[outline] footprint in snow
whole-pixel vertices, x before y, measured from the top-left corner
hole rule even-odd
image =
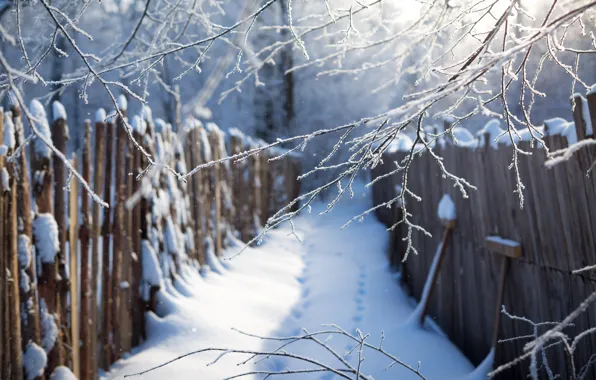
[[[291,313],[294,317],[295,318],[300,320],[303,315],[303,313],[300,309],[296,308],[294,309],[293,309]]]
[[[306,277],[306,273],[303,272],[300,276],[296,277],[296,279],[299,284],[303,284],[305,283],[307,278]]]
[[[302,293],[302,297],[305,298],[309,296],[311,291],[309,287],[305,287],[304,289],[303,287]]]

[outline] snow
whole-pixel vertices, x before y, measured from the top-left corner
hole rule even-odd
[[[23,354],[23,364],[27,380],[32,380],[44,373],[44,369],[46,365],[47,360],[47,356],[45,351],[39,346],[35,343],[30,341],[27,345]]]
[[[122,111],[126,111],[128,106],[128,103],[126,97],[122,94],[118,96],[117,101],[118,108]]]
[[[53,120],[55,121],[60,119],[67,120],[67,114],[65,108],[62,103],[58,101],[54,101],[52,104],[52,112]]]
[[[166,133],[167,126],[164,120],[160,118],[157,118],[155,121],[155,127],[156,133],[160,134]]]
[[[139,116],[134,116],[132,121],[132,125],[133,131],[137,132],[137,133],[142,136],[146,133],[147,123]]]
[[[10,191],[9,178],[9,174],[6,168],[2,167],[1,169],[0,167],[0,182],[1,190],[5,193]]]
[[[438,208],[438,215],[440,219],[445,220],[456,220],[456,210],[455,205],[452,199],[449,194],[444,194],[439,203]]]
[[[577,134],[574,122],[568,122],[564,119],[560,118],[547,119],[549,120],[544,121],[545,127],[548,131],[548,135],[558,135],[566,137],[568,144],[573,144],[577,142]]]
[[[0,156],[6,156],[8,152],[8,148],[7,146],[2,144],[1,146],[0,144]]]
[[[593,135],[593,128],[591,120],[589,106],[586,98],[580,94],[574,94],[575,99],[579,98],[582,104],[582,118],[586,124],[586,135],[589,136]]]
[[[208,120],[212,119],[213,115],[211,110],[208,108],[200,106],[196,106],[193,110],[195,116],[204,120]]]
[[[68,367],[62,366],[60,366],[55,368],[53,372],[50,376],[49,380],[78,380]]]
[[[40,213],[33,221],[33,233],[36,250],[36,252],[42,263],[53,263],[56,255],[59,251],[58,227],[53,215],[49,213]]]
[[[4,138],[3,145],[10,149],[14,149],[16,144],[15,137],[15,132],[14,125],[12,119],[12,113],[7,112],[4,117]]]
[[[408,320],[407,324],[414,326],[418,324],[423,313],[425,304],[428,303],[432,286],[433,279],[435,279],[435,273],[439,270],[439,266],[441,251],[443,247],[442,241],[438,246],[435,253],[434,257],[425,282],[422,295],[420,300],[417,306],[410,316]]]
[[[488,375],[493,369],[495,350],[496,349],[492,348],[489,353],[482,362],[478,365],[474,371],[467,376],[464,377],[464,380],[481,380],[488,379]]]
[[[50,352],[54,346],[59,334],[58,328],[56,322],[55,316],[49,313],[46,302],[42,297],[39,301],[39,306],[41,334],[41,344],[46,353]]]
[[[180,253],[178,242],[177,234],[173,223],[171,217],[167,216],[165,220],[164,246],[167,252],[172,254],[176,254]]]
[[[295,336],[304,328],[311,332],[324,329],[323,324],[335,323],[354,334],[357,329],[370,336],[366,341],[377,346],[384,331],[383,348],[415,368],[420,360],[420,372],[429,380],[459,379],[473,373],[474,367],[455,346],[436,330],[406,323],[414,310],[412,300],[400,286],[388,264],[386,256],[388,233],[385,227],[373,218],[365,218],[362,223],[339,230],[346,220],[370,207],[370,195],[359,185],[354,199],[339,202],[332,213],[317,217],[327,206],[323,203],[313,204],[314,212],[301,214],[295,221],[295,232],[301,242],[292,235],[290,226],[283,226],[270,232],[259,247],[248,247],[239,256],[224,262],[230,267],[220,274],[205,270],[203,276],[190,266],[184,268],[171,285],[164,286],[158,293],[157,313],[147,312],[148,339],[131,356],[116,363],[105,377],[115,378],[145,370],[192,351],[208,347],[225,349],[274,350],[280,346],[270,342],[241,335],[232,328],[264,336]],[[218,363],[207,365],[218,356],[212,352],[194,355],[143,375],[144,380],[193,378],[209,380],[220,379],[251,370],[298,368],[296,363],[279,357],[238,365],[246,356],[225,355]],[[378,380],[413,379],[418,378],[397,365],[385,370],[391,362],[369,352],[365,352],[366,359],[362,364],[363,373]],[[307,342],[299,342],[283,350],[336,364],[323,350]],[[327,342],[331,348],[343,354],[353,348],[346,338],[336,336]],[[242,243],[234,240],[237,245],[223,252],[224,257],[229,258],[241,249]],[[345,360],[355,364],[358,355],[348,355]],[[309,379],[314,377],[306,375],[296,378]],[[212,255],[209,260],[221,260]]]
[[[199,136],[201,144],[201,148],[203,155],[204,158],[206,162],[211,162],[212,158],[211,146],[209,141],[208,136],[204,128],[199,129],[200,136],[199,134]]]
[[[163,286],[163,275],[161,270],[157,256],[151,245],[148,240],[142,240],[142,264],[143,280],[151,286]]]
[[[42,104],[37,100],[33,99],[30,104],[29,108],[33,116],[37,120],[34,120],[34,124],[39,134],[45,138],[49,142],[51,142],[51,133],[46,114],[45,110]],[[52,151],[40,138],[36,138],[33,143],[35,154],[39,157],[48,158],[48,159],[52,156]]]
[[[244,134],[241,130],[237,128],[229,128],[228,131],[229,136],[238,137],[236,138],[242,139],[246,136]]]
[[[206,258],[207,264],[212,271],[218,274],[224,274],[225,270],[220,260],[216,255],[215,252],[213,239],[209,236],[205,238],[206,252]]]
[[[98,123],[104,123],[107,117],[106,112],[103,108],[99,108],[96,112],[95,117],[95,122]]]
[[[501,122],[497,119],[491,119],[481,130],[477,132],[477,136],[479,141],[479,146],[484,146],[487,144],[484,140],[487,134],[490,141],[490,146],[495,149],[497,149],[499,144],[507,144],[503,136],[497,140],[498,137],[501,136],[504,131],[501,127]]]
[[[512,240],[503,238],[498,236],[489,236],[485,239],[487,240],[496,243],[511,247],[519,247],[521,243]]]
[[[391,153],[409,151],[413,145],[413,140],[408,136],[404,134],[399,134],[391,143],[387,149],[387,153]]]
[[[153,122],[153,116],[152,111],[150,107],[146,105],[144,105],[142,109],[141,114],[142,119],[146,121],[147,122]]]
[[[469,148],[474,148],[478,147],[478,140],[470,131],[465,128],[461,127],[455,127],[451,129],[451,133],[454,138],[454,143],[458,146]]]
[[[24,269],[29,267],[31,263],[32,257],[31,243],[29,237],[23,233],[18,236],[18,260],[20,268]]]

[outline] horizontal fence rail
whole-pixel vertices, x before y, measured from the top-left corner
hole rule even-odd
[[[127,127],[122,118],[107,119],[104,110],[98,110],[95,122],[86,121],[83,150],[69,160],[95,193],[111,205],[103,209],[70,174],[64,162],[38,139],[25,141],[22,116],[18,107],[6,112],[0,110],[0,131],[3,153],[0,157],[0,271],[8,274],[0,277],[0,356],[2,360],[2,379],[49,379],[52,373],[69,370],[79,379],[96,379],[100,368],[104,370],[145,339],[145,313],[156,310],[157,294],[169,281],[176,282],[187,270],[220,269],[219,256],[238,239],[248,241],[255,237],[271,215],[297,196],[299,164],[292,154],[269,162],[274,153],[266,150],[244,160],[208,167],[182,181],[169,167],[182,174],[198,165],[265,144],[233,130],[227,135],[215,124],[189,120],[178,134],[161,119],[152,120],[150,111],[129,119],[133,137],[157,164],[153,166],[128,137]],[[66,154],[68,131],[66,112],[58,102],[53,105],[53,122],[49,124],[43,106],[35,100],[31,108],[35,114],[37,127],[62,154]],[[9,158],[16,151],[21,152],[14,160]],[[121,113],[126,118],[126,109],[122,106]]]

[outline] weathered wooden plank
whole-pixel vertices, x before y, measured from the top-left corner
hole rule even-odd
[[[101,365],[103,369],[107,371],[112,363],[112,347],[111,342],[112,322],[112,307],[113,303],[112,294],[112,274],[110,271],[110,243],[112,232],[112,225],[110,215],[110,208],[104,211],[104,216],[102,230],[102,262],[101,271],[102,291],[101,314],[101,327],[100,331],[101,345]],[[106,201],[111,203],[112,197],[112,190],[114,139],[114,125],[111,121],[106,124],[106,138],[105,143],[106,148],[104,160],[105,160],[105,176],[103,197]]]
[[[78,237],[79,229],[78,217],[79,213],[78,194],[78,182],[74,181],[70,183],[69,200],[69,224],[69,264],[70,304],[70,332],[72,348],[72,353],[71,357],[73,374],[80,379],[80,351],[79,347],[80,337],[80,327],[79,312],[80,308],[79,299],[79,284],[78,269],[79,265],[78,254],[78,245],[79,241]],[[72,166],[77,169],[77,160],[73,154]],[[87,252],[81,250],[81,256]]]
[[[522,249],[520,243],[512,240],[506,239],[496,236],[488,236],[485,241],[486,248],[490,251],[496,253],[513,258],[520,258],[522,255]]]
[[[90,208],[90,195],[86,189],[82,187],[81,194],[81,210],[82,222],[79,229],[80,251],[80,289],[81,296],[80,309],[80,339],[81,343],[80,354],[80,363],[79,380],[92,380],[91,375],[92,367],[91,363],[93,350],[91,346],[91,341],[93,322],[91,302],[92,298],[91,273],[92,268],[89,254],[91,225],[92,222],[89,214]],[[90,121],[86,121],[83,147],[82,164],[82,175],[84,180],[89,184],[91,179],[91,126]]]

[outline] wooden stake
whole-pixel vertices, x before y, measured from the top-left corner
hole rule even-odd
[[[47,313],[54,316],[56,326],[58,326],[58,336],[52,348],[47,356],[46,377],[49,377],[53,373],[54,369],[64,363],[63,342],[63,331],[61,322],[63,317],[60,312],[62,310],[61,305],[60,293],[56,290],[61,286],[59,272],[59,257],[55,257],[54,262],[41,262],[41,274],[38,278],[40,303],[43,299],[47,307]],[[34,193],[38,214],[46,213],[54,215],[53,198],[53,173],[51,167],[49,158],[36,154],[33,145],[32,147],[33,154],[32,167],[33,174],[36,179],[34,183]],[[44,243],[39,242],[35,242],[36,245]]]
[[[102,232],[103,241],[102,248],[103,252],[102,259],[102,308],[101,313],[102,317],[101,326],[101,365],[103,369],[107,371],[112,363],[111,337],[112,327],[112,312],[111,310],[113,305],[110,266],[110,236],[112,233],[112,226],[110,216],[110,211],[108,208],[104,213]],[[106,126],[106,143],[105,166],[104,199],[110,203],[112,196],[112,161],[114,141],[114,123],[108,122]]]
[[[78,231],[79,233],[78,218],[79,211],[78,202],[78,181],[72,181],[70,184],[69,201],[69,219],[70,223],[69,236],[70,255],[69,259],[70,305],[70,322],[72,349],[72,366],[73,374],[80,379],[80,352],[79,348],[80,336],[79,310],[80,310],[78,295],[79,284],[78,279]],[[77,168],[77,163],[76,158],[73,153],[72,163],[73,167]],[[87,253],[81,249],[81,256]]]
[[[112,286],[112,292],[111,299],[113,300],[112,309],[112,331],[112,348],[113,362],[121,358],[120,335],[120,311],[121,299],[122,265],[124,250],[126,243],[124,216],[124,204],[126,195],[125,180],[125,170],[124,159],[127,140],[126,127],[122,119],[118,118],[117,130],[115,161],[115,183],[117,203],[113,216],[113,249],[112,282],[108,286]]]
[[[30,243],[28,246],[29,254],[32,259],[26,268],[21,268],[24,274],[29,280],[29,288],[24,287],[20,287],[21,309],[27,311],[21,322],[22,330],[22,349],[24,353],[30,341],[40,346],[40,339],[41,341],[37,287],[35,276],[33,254],[31,245],[33,241],[32,232],[31,209],[31,189],[29,179],[29,173],[27,155],[24,152],[17,157],[18,162],[17,205],[18,217],[21,222],[20,238],[27,239]],[[12,112],[15,129],[15,138],[16,148],[21,146],[25,143],[24,131],[20,109],[17,107],[13,107]],[[45,377],[43,375],[36,378],[36,380],[41,380]]]
[[[91,361],[91,372],[89,378],[95,380],[98,376],[98,365],[99,361],[98,348],[99,313],[98,302],[98,274],[100,270],[99,263],[99,241],[101,232],[100,209],[100,205],[94,201],[92,213],[92,237],[91,270],[91,295],[90,299],[91,307],[91,317],[92,321],[91,328],[90,353]],[[105,123],[102,121],[96,121],[95,146],[94,177],[93,191],[97,194],[101,194],[103,190],[104,174],[104,166],[105,158],[104,154],[105,148]]]
[[[143,323],[144,321],[144,303],[139,292],[141,284],[142,273],[141,230],[141,220],[144,216],[141,211],[145,200],[141,200],[139,204],[135,205],[132,211],[132,238],[135,255],[135,260],[132,261],[131,298],[133,327],[132,325],[132,337],[131,346],[136,346],[140,343],[140,339],[144,333]],[[141,173],[142,155],[136,148],[132,147],[133,163],[133,168],[132,172],[135,178]],[[139,191],[140,185],[139,181],[133,179],[133,193]],[[137,142],[142,142],[142,136],[135,131],[133,136]]]
[[[420,316],[419,322],[422,326],[429,309],[431,299],[435,289],[437,280],[441,269],[442,263],[444,260],[447,248],[454,229],[455,229],[455,220],[441,220],[444,227],[444,231],[442,244],[439,251],[435,254],[439,256],[434,259],[438,261],[435,267],[431,269],[431,273],[428,275],[431,276],[430,283],[430,287],[428,291],[428,295],[426,297],[423,301],[424,302]]]
[[[9,203],[7,209],[8,214],[6,221],[8,228],[5,232],[8,233],[8,262],[7,268],[10,274],[8,284],[10,291],[8,292],[10,309],[10,316],[11,334],[10,339],[11,355],[11,364],[12,380],[23,380],[23,374],[22,351],[20,302],[19,289],[20,279],[19,273],[18,250],[18,229],[17,206],[17,172],[14,164],[8,162],[7,169],[10,176],[9,185]],[[8,155],[10,156],[13,152],[9,148]]]
[[[91,302],[92,298],[91,273],[92,268],[89,258],[89,248],[90,229],[91,221],[89,215],[89,204],[90,206],[89,194],[85,188],[82,188],[81,195],[81,213],[83,220],[79,230],[81,261],[80,272],[81,270],[81,295],[80,318],[81,322],[80,337],[82,344],[80,352],[80,380],[91,380],[92,371],[91,356],[93,350],[91,344],[92,329],[93,327]],[[91,126],[89,121],[85,121],[85,130],[82,163],[82,175],[85,181],[90,183],[91,173]]]
[[[53,159],[54,177],[54,217],[58,227],[59,249],[57,257],[59,279],[57,283],[60,302],[60,312],[64,326],[63,331],[63,340],[66,345],[71,345],[72,341],[67,327],[69,319],[68,298],[68,275],[66,269],[66,240],[67,236],[66,215],[67,210],[65,200],[66,170],[63,161],[59,159]],[[69,137],[68,127],[65,119],[61,118],[56,120],[52,123],[52,141],[57,150],[64,154],[66,153],[66,144]]]
[[[520,243],[494,236],[490,236],[485,239],[486,248],[488,250],[501,255],[498,289],[496,298],[495,317],[493,326],[492,347],[496,348],[497,344],[501,318],[501,307],[503,303],[506,277],[509,260],[512,258],[519,259],[522,255],[522,251]]]

